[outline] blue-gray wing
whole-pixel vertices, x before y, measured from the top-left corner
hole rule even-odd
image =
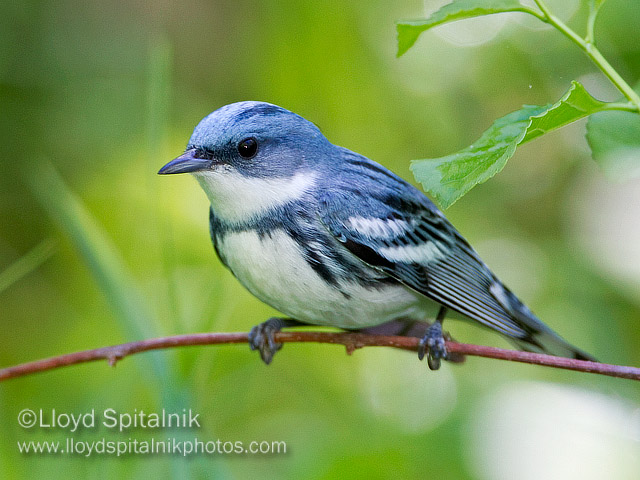
[[[433,204],[419,192],[399,179],[392,183],[388,179],[364,196],[356,186],[343,185],[340,189],[332,188],[320,198],[320,217],[330,233],[352,253],[365,262],[442,305],[513,338],[525,338],[539,328],[537,319],[498,281],[472,248]],[[513,311],[513,307],[525,309],[521,313],[532,320],[533,326],[518,321],[507,310]]]
[[[323,185],[318,207],[321,220],[332,235],[360,260],[446,307],[481,323],[511,338],[521,349],[581,359],[594,360],[591,356],[569,344],[544,324],[510,291],[496,278],[472,248],[443,215],[422,193],[394,174],[375,162],[338,146],[341,174],[330,176],[329,184]]]

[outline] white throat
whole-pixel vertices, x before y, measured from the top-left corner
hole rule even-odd
[[[207,195],[210,201],[215,214],[224,221],[235,223],[241,223],[261,215],[272,209],[302,197],[315,184],[316,174],[312,171],[298,172],[293,177],[281,178],[263,178],[249,177],[242,175],[234,169],[228,168],[223,170],[198,172],[194,175]]]

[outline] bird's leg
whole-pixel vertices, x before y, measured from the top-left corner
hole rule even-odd
[[[275,333],[286,327],[302,326],[307,325],[296,320],[273,317],[262,323],[253,327],[249,334],[249,345],[252,350],[259,350],[261,358],[267,365],[270,364],[276,352],[282,348],[282,344],[275,342],[274,337]]]
[[[435,370],[439,369],[441,359],[447,359],[447,353],[445,339],[442,329],[442,324],[447,312],[447,308],[442,306],[438,313],[435,321],[427,330],[424,336],[420,341],[418,349],[418,356],[421,361],[427,352],[428,365],[431,370]]]

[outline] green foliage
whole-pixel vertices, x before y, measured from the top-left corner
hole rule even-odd
[[[597,15],[605,0],[590,0],[586,38],[582,38],[550,12],[542,0],[535,0],[538,10],[522,5],[516,0],[456,0],[440,9],[426,19],[397,23],[398,41],[398,56],[404,54],[415,42],[421,33],[438,25],[462,19],[499,13],[519,11],[532,15],[555,28],[581,48],[622,93],[626,96],[628,103],[602,102],[595,99],[575,80],[566,94],[556,103],[548,107],[527,106],[499,119],[472,145],[456,153],[435,159],[415,160],[412,164],[412,170],[416,178],[435,198],[446,209],[476,185],[484,182],[503,169],[508,159],[515,154],[517,146],[584,117],[606,110],[618,110],[631,113],[603,113],[589,121],[588,138],[594,158],[611,177],[621,178],[640,175],[640,116],[640,98],[613,68],[596,48],[594,36],[594,27]]]
[[[521,143],[525,143],[549,132],[604,109],[608,108],[608,104],[597,100],[590,95],[579,82],[573,81],[569,89],[562,98],[544,111],[533,116],[529,127]]]
[[[542,106],[534,106],[528,105],[499,119],[472,145],[454,154],[434,159],[416,160],[412,162],[412,170],[416,178],[436,199],[445,209],[477,184],[484,182],[503,169],[507,161],[515,152],[517,146],[586,116],[606,108],[607,104],[599,101],[590,96],[579,82],[573,82],[571,87],[559,101],[552,105]]]
[[[398,41],[398,49],[397,56],[400,57],[410,49],[422,33],[436,26],[458,20],[480,16],[508,12],[521,11],[526,11],[526,7],[524,7],[516,0],[458,0],[444,6],[425,19],[413,21],[405,21],[397,23]]]

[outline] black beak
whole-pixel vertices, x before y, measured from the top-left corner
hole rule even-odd
[[[167,174],[192,173],[210,168],[213,163],[211,159],[196,158],[195,155],[196,149],[190,149],[180,156],[171,161],[162,167],[158,172],[158,174]]]

